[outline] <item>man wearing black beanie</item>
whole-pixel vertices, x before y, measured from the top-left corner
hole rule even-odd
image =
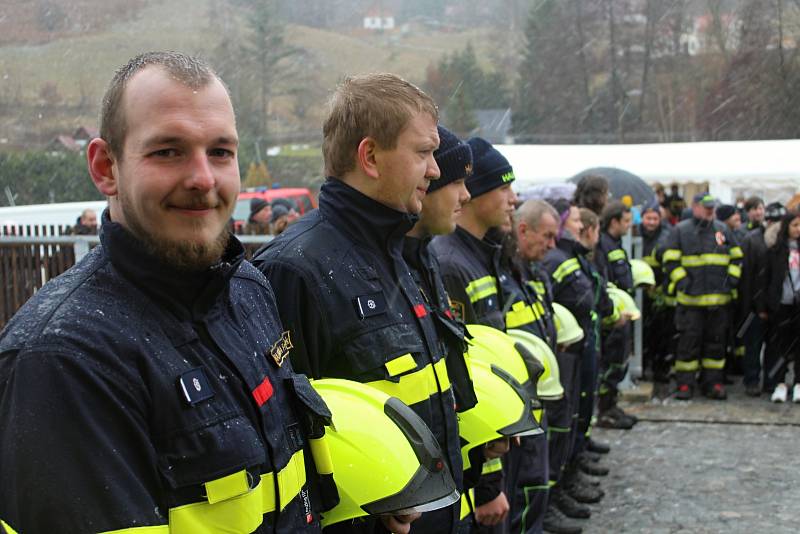
[[[423,202],[419,220],[406,235],[403,246],[403,256],[421,290],[427,297],[427,303],[438,319],[439,337],[447,346],[446,366],[455,399],[456,411],[463,412],[475,406],[477,400],[464,356],[465,338],[465,325],[452,314],[450,303],[440,272],[440,267],[429,247],[432,236],[450,234],[456,229],[456,222],[462,207],[471,198],[464,183],[473,170],[472,152],[469,146],[444,127],[439,126],[438,131],[440,142],[439,147],[433,154],[440,171],[440,179],[431,182]],[[497,458],[508,450],[508,442],[489,445],[477,451],[483,454],[472,464],[476,467],[464,473],[463,493],[475,485],[480,475],[480,467],[485,460]],[[471,526],[471,516],[463,514],[458,532],[468,531]]]
[[[455,310],[467,324],[483,324],[504,331],[508,328],[517,328],[544,337],[537,327],[536,314],[531,307],[537,300],[500,262],[501,245],[486,239],[489,230],[498,227],[509,228],[516,201],[511,185],[515,178],[513,170],[507,159],[488,142],[480,138],[472,138],[468,142],[473,154],[473,173],[465,182],[472,199],[464,205],[454,233],[434,238],[432,247],[441,265],[443,279]],[[546,435],[522,437],[521,446],[513,446],[501,463],[497,460],[484,464],[484,474],[475,490],[475,532],[502,531],[509,528],[514,532],[540,532],[548,495],[548,459]],[[526,320],[518,320],[523,314]]]

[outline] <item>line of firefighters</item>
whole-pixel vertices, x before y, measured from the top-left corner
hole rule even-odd
[[[584,179],[572,198],[516,199],[513,167],[490,143],[477,137],[464,142],[439,124],[436,104],[419,89],[389,73],[347,78],[335,93],[323,129],[326,178],[317,209],[299,219],[247,261],[236,238],[219,233],[231,215],[224,202],[207,203],[199,189],[234,199],[238,190],[232,106],[223,84],[204,63],[175,53],[150,53],[134,59],[116,74],[105,100],[104,135],[89,146],[89,171],[111,206],[103,215],[101,244],[69,272],[44,286],[0,333],[0,469],[0,532],[113,531],[128,533],[297,532],[521,532],[580,533],[591,504],[605,496],[595,477],[609,473],[599,460],[610,447],[591,438],[592,424],[628,430],[637,420],[616,404],[631,345],[631,322],[642,317],[631,296],[638,285],[675,302],[681,341],[675,366],[682,397],[691,394],[698,370],[707,395],[723,397],[720,319],[736,291],[742,253],[734,238],[713,219],[713,198],[698,197],[695,217],[677,226],[663,245],[652,247],[648,263],[629,259],[621,244],[633,221],[629,206],[607,198],[608,185],[600,178]],[[125,112],[125,122],[110,116],[116,105]]]

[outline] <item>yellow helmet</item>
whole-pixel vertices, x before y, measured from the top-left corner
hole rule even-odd
[[[584,338],[584,334],[583,330],[579,325],[574,315],[564,306],[556,302],[553,302],[554,316],[557,332],[557,344],[566,346],[571,345],[580,341]]]
[[[609,286],[607,289],[608,294],[614,303],[615,308],[621,312],[629,315],[630,320],[635,321],[641,318],[641,313],[630,294],[623,290],[613,286]]]
[[[385,514],[399,515],[434,510],[448,506],[458,501],[459,495],[443,454],[434,436],[419,416],[399,399],[387,395],[374,388],[350,380],[334,379],[312,380],[312,385],[325,401],[332,414],[332,425],[328,427],[324,438],[328,443],[333,476],[341,500],[336,506],[323,514],[322,522],[323,526],[362,516]]]
[[[654,272],[651,266],[641,259],[631,259],[629,261],[631,268],[634,286],[637,287],[644,285],[654,286],[656,284]]]
[[[471,464],[469,453],[474,448],[501,438],[519,436],[542,434],[543,430],[536,421],[532,412],[531,398],[520,383],[498,365],[471,358],[467,352],[467,359],[478,403],[472,408],[458,414],[459,420],[459,434],[463,444],[461,450],[465,471]]]
[[[560,382],[558,362],[550,347],[545,341],[531,333],[523,330],[515,329],[510,329],[506,333],[521,344],[517,346],[523,357],[527,357],[524,353],[527,352],[540,361],[544,368],[544,370],[538,382],[537,390],[539,399],[546,400],[558,400],[563,398],[564,390]]]
[[[515,340],[502,331],[485,325],[471,324],[466,326],[471,337],[468,341],[467,355],[471,358],[479,360],[489,364],[495,364],[508,373],[524,387],[528,393],[534,400],[534,407],[539,408],[537,389],[537,383],[544,370],[542,364],[535,358],[530,358],[526,361],[517,349]]]

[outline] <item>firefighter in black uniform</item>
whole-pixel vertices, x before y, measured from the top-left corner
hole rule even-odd
[[[600,325],[603,320],[617,321],[618,317],[605,292],[605,281],[586,257],[590,250],[581,244],[577,238],[583,228],[579,209],[565,201],[553,201],[561,222],[556,247],[548,252],[543,262],[543,267],[550,277],[553,290],[553,299],[567,308],[575,317],[585,334],[579,362],[580,399],[577,406],[571,408],[577,417],[572,447],[565,472],[579,479],[578,468],[591,474],[602,476],[608,473],[607,469],[588,461],[584,453],[592,441],[588,437],[594,404],[597,375],[598,358],[600,351]],[[549,512],[557,516],[563,514],[573,518],[586,518],[590,516],[588,508],[579,504],[566,492],[555,485],[552,497],[556,508]]]
[[[555,323],[553,319],[553,292],[549,276],[541,264],[546,254],[555,247],[555,241],[559,233],[560,216],[550,204],[542,200],[527,200],[517,210],[514,220],[514,227],[517,238],[517,246],[514,268],[533,290],[537,301],[537,309],[545,310],[541,317],[548,342],[557,358],[559,369],[559,378],[564,390],[564,397],[559,400],[542,400],[547,418],[548,438],[550,500],[543,521],[544,529],[549,532],[568,534],[581,533],[581,527],[565,518],[554,503],[559,497],[558,493],[563,490],[580,502],[597,502],[605,495],[599,488],[581,483],[572,471],[565,471],[572,449],[576,427],[574,415],[577,411],[580,394],[579,365],[580,351],[556,345]]]
[[[641,222],[638,228],[638,232],[643,241],[642,259],[653,269],[656,283],[654,287],[649,288],[644,292],[643,328],[645,368],[650,368],[657,387],[663,387],[669,383],[669,376],[674,357],[675,334],[674,323],[674,314],[675,306],[674,297],[668,297],[664,295],[663,281],[664,277],[661,261],[669,237],[670,227],[662,221],[659,205],[654,202],[643,209]]]
[[[432,182],[423,201],[419,220],[405,237],[403,255],[428,305],[437,319],[442,340],[448,344],[447,368],[455,397],[457,412],[463,412],[474,406],[477,401],[463,356],[466,347],[464,325],[452,312],[451,305],[441,277],[439,263],[428,247],[433,236],[451,234],[456,226],[456,220],[463,205],[471,198],[464,182],[472,171],[472,154],[469,146],[444,127],[438,126],[440,146],[433,154],[440,170],[440,178]],[[508,451],[508,439],[488,445],[482,449],[476,448],[471,452],[477,456],[471,461],[472,468],[464,474],[464,491],[475,486],[481,474],[481,467],[485,460],[498,458]],[[463,503],[459,532],[470,533],[473,522],[470,512],[471,502]]]
[[[632,332],[630,322],[620,327],[607,329],[603,332],[598,391],[598,408],[597,425],[601,427],[624,429],[630,429],[636,422],[636,417],[627,414],[617,405],[618,385],[624,378],[627,371],[627,363],[631,348]],[[633,292],[633,283],[631,269],[626,251],[622,247],[622,237],[626,235],[631,226],[632,216],[629,208],[620,201],[612,201],[604,208],[601,218],[602,233],[593,258],[596,266],[606,281],[627,292]]]
[[[510,186],[514,179],[513,170],[507,160],[484,139],[474,138],[468,141],[473,153],[474,163],[473,175],[466,181],[472,199],[463,208],[455,233],[434,238],[432,247],[441,265],[443,278],[454,308],[467,324],[483,324],[504,331],[509,327],[527,330],[543,338],[532,288],[521,283],[506,266],[501,264],[502,249],[499,243],[485,239],[490,229],[505,226],[509,233],[516,197]],[[484,465],[484,477],[475,492],[477,532],[488,527],[502,531],[504,521],[513,531],[540,532],[547,501],[548,481],[546,435],[542,435],[523,437],[519,446],[514,446],[501,464],[490,462]],[[498,480],[504,473],[507,478],[500,486]]]
[[[414,86],[388,73],[349,78],[337,88],[323,130],[323,151],[328,178],[320,191],[319,208],[297,221],[256,255],[254,262],[267,276],[275,290],[282,322],[294,333],[292,358],[295,368],[313,377],[345,378],[366,383],[403,400],[426,422],[449,458],[449,469],[460,488],[462,465],[454,399],[446,367],[447,348],[440,340],[441,324],[416,283],[402,254],[404,236],[415,224],[429,183],[440,175],[432,154],[439,144],[436,106],[430,98]],[[357,532],[383,531],[408,532],[417,515],[380,518],[381,525],[373,518],[340,523],[326,530]],[[458,504],[424,514],[413,524],[414,532],[452,533],[457,526],[460,508]]]
[[[723,223],[714,219],[715,198],[709,194],[702,193],[693,197],[692,218],[681,222],[672,231],[662,260],[666,274],[667,294],[676,296],[677,306],[674,323],[680,335],[676,352],[675,374],[678,387],[676,398],[686,400],[693,396],[697,372],[702,369],[701,384],[705,395],[713,399],[724,400],[727,396],[723,384],[728,322],[726,316],[730,303],[734,299],[741,274],[742,250],[732,234]]]
[[[175,53],[150,53],[135,58],[117,73],[104,99],[100,136],[88,145],[89,171],[98,189],[109,198],[109,209],[103,214],[101,243],[69,271],[48,283],[18,312],[0,336],[0,516],[8,531],[30,533],[123,531],[128,532],[208,532],[219,526],[229,532],[319,532],[319,522],[308,491],[312,454],[306,452],[305,415],[313,415],[317,425],[331,414],[305,377],[294,373],[288,360],[291,333],[282,329],[269,285],[261,273],[244,260],[243,247],[226,229],[239,189],[235,119],[226,88],[203,62]]]

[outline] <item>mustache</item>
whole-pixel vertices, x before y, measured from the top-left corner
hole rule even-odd
[[[205,209],[215,209],[219,204],[219,198],[215,195],[210,196],[206,195],[194,195],[181,199],[174,203],[175,206],[184,209],[200,210]]]

